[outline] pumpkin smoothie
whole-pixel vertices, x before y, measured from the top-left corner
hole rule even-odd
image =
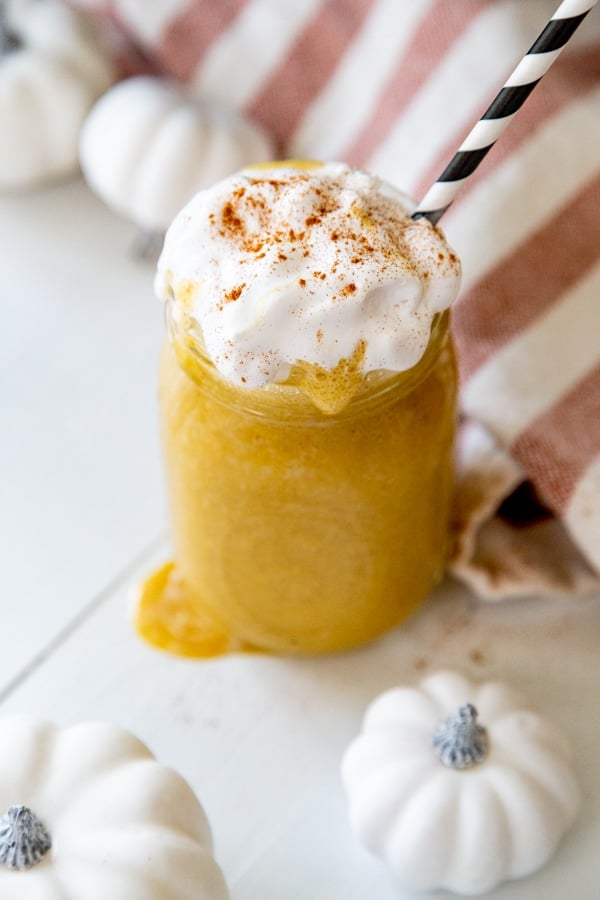
[[[157,291],[167,304],[168,337],[161,364],[160,399],[175,560],[150,577],[141,589],[136,615],[138,631],[152,644],[189,656],[208,656],[239,649],[312,653],[339,650],[365,643],[401,622],[417,607],[443,573],[451,483],[456,383],[455,361],[448,333],[448,308],[458,289],[461,267],[439,231],[424,219],[412,221],[406,197],[373,177],[340,164],[285,164],[245,170],[196,196],[176,218],[167,235],[157,274]]]

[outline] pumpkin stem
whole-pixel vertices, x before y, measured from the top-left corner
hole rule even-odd
[[[162,248],[164,240],[164,232],[156,231],[148,231],[142,229],[137,232],[131,250],[131,252],[134,258],[143,262],[156,262]]]
[[[432,740],[433,746],[443,764],[451,768],[459,770],[469,768],[483,761],[487,755],[489,743],[487,730],[477,722],[478,710],[471,704],[466,704],[460,707],[457,714],[439,723],[434,732]]]
[[[0,863],[10,869],[26,870],[39,863],[51,847],[51,837],[44,825],[36,815],[25,805],[10,806],[6,815],[0,819]]]
[[[7,20],[6,3],[0,0],[0,60],[3,56],[22,48],[22,42],[20,38],[9,26]]]

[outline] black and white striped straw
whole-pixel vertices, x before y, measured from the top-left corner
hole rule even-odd
[[[559,55],[585,17],[599,0],[564,0],[528,52],[517,66],[484,114],[468,135],[438,179],[429,190],[412,216],[413,220],[424,217],[435,225],[454,200],[461,188],[493,146],[534,88]]]

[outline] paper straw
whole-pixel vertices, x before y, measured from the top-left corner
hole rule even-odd
[[[528,52],[517,66],[484,114],[471,131],[440,176],[427,193],[412,216],[414,220],[425,216],[433,225],[437,223],[464,184],[493,146],[539,81],[559,55],[585,17],[598,0],[564,0]]]

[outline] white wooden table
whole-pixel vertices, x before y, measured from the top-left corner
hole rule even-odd
[[[539,600],[481,607],[461,586],[445,584],[408,626],[364,651],[315,660],[238,656],[202,662],[179,660],[157,652],[137,640],[127,619],[131,592],[141,575],[168,555],[165,507],[161,484],[155,393],[157,359],[162,333],[162,311],[152,292],[152,268],[133,261],[127,253],[134,231],[103,208],[78,181],[38,193],[0,198],[0,411],[0,542],[1,550],[0,713],[30,712],[64,723],[107,718],[137,733],[163,761],[178,769],[196,789],[212,821],[218,857],[236,900],[407,900],[414,895],[394,889],[385,869],[356,846],[349,831],[339,775],[339,757],[358,728],[366,704],[381,690],[441,667],[455,666],[474,676],[505,678],[517,686],[543,711],[572,732],[585,800],[579,819],[554,860],[535,877],[502,888],[487,896],[509,900],[596,900],[600,895],[600,609],[599,596],[583,602]]]

